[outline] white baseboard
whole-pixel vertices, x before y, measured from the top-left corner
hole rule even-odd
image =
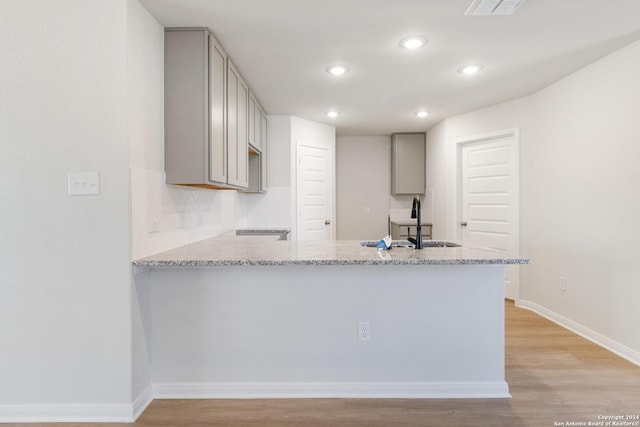
[[[507,382],[441,383],[387,382],[377,383],[370,383],[365,383],[156,383],[152,385],[154,398],[163,399],[249,399],[272,398],[510,398]]]
[[[507,382],[489,382],[457,383],[453,382],[441,383],[396,382],[368,383],[156,383],[144,390],[134,401],[132,405],[0,405],[0,423],[77,422],[134,422],[155,398],[162,399],[249,399],[272,398],[510,398]]]
[[[43,405],[0,405],[0,423],[36,423],[45,422],[49,423],[68,422],[72,423],[77,422],[87,423],[91,422],[102,423],[107,422],[130,423],[136,420],[153,400],[152,388],[148,386],[135,400],[132,405],[127,404],[119,405],[95,405],[83,404],[73,405],[63,404],[57,405],[53,404]]]
[[[516,306],[530,310],[567,329],[612,352],[636,365],[640,366],[640,352],[634,350],[603,335],[587,328],[574,321],[556,313],[544,307],[533,302],[520,299]]]
[[[134,400],[132,410],[132,417],[133,421],[137,420],[144,411],[152,402],[154,398],[152,389],[150,384],[146,389],[142,391],[138,397]]]
[[[70,405],[66,404],[60,405],[48,404],[50,405],[0,405],[0,423],[12,423],[17,422],[21,423],[54,422],[133,422],[132,411],[132,405]]]

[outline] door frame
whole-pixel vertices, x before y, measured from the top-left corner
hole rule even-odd
[[[292,157],[292,179],[294,184],[292,190],[292,213],[293,223],[291,240],[297,240],[298,236],[298,223],[299,219],[298,215],[299,205],[298,206],[299,199],[298,195],[299,187],[299,147],[304,146],[319,149],[327,150],[329,155],[329,175],[331,179],[330,188],[331,188],[330,229],[330,240],[335,240],[336,232],[336,189],[335,166],[335,155],[333,147],[331,145],[319,143],[314,143],[306,141],[296,140],[295,149],[295,153]]]
[[[462,155],[463,147],[470,145],[486,142],[500,138],[513,137],[513,146],[515,162],[514,166],[514,186],[515,190],[513,208],[515,211],[515,217],[517,222],[514,229],[515,246],[519,254],[520,248],[520,156],[520,141],[519,128],[515,127],[483,134],[475,135],[462,138],[455,140],[455,156],[456,160],[454,174],[455,195],[456,199],[454,204],[453,221],[454,235],[456,239],[462,241],[462,228],[460,224],[462,220],[462,201],[463,197],[462,190]],[[520,292],[520,269],[515,266],[517,282],[514,290],[515,294],[513,299],[518,305]]]

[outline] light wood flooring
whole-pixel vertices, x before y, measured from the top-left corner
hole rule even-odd
[[[506,375],[513,399],[434,400],[418,399],[285,399],[263,400],[155,400],[135,424],[81,424],[100,427],[115,426],[294,426],[298,427],[323,426],[375,427],[400,426],[406,427],[421,426],[532,426],[539,427],[556,426],[569,422],[598,422],[598,415],[640,415],[640,368],[529,311],[517,308],[510,302],[506,302]],[[57,427],[82,425],[80,424],[12,424],[12,426],[44,426]]]

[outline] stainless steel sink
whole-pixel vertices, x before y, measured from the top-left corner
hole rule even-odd
[[[408,247],[413,248],[414,244],[408,241],[404,240],[396,240],[391,242],[391,247]],[[380,241],[364,241],[360,243],[360,245],[366,247],[377,247],[377,243]]]
[[[449,247],[460,247],[461,245],[451,242],[445,241],[423,240],[423,247],[438,247],[442,248]],[[391,242],[391,247],[404,247],[413,248],[416,246],[414,244],[406,240],[395,240]],[[377,247],[378,241],[364,241],[359,244],[365,247]]]
[[[426,247],[439,247],[443,248],[448,247],[459,247],[462,245],[452,242],[444,241],[424,240],[423,242],[423,246]]]

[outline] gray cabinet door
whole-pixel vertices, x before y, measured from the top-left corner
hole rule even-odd
[[[248,179],[247,175],[248,155],[248,89],[242,78],[232,62],[227,60],[227,145],[228,155],[227,159],[228,171],[228,183],[235,186],[246,188]]]
[[[227,58],[224,51],[212,35],[210,36],[209,49],[209,101],[210,105],[209,110],[210,114],[209,147],[209,177],[210,181],[224,184],[227,183],[227,152],[226,129],[226,110],[225,106],[226,96],[226,64]]]
[[[248,121],[249,131],[249,143],[256,151],[261,152],[262,150],[262,143],[261,118],[264,113],[253,92],[249,92],[249,99],[248,109],[249,113]]]
[[[165,167],[168,184],[181,184],[206,183],[207,177],[208,143],[209,136],[208,115],[209,108],[208,89],[208,51],[209,39],[207,30],[174,31],[168,28],[165,34]]]
[[[425,133],[392,134],[392,158],[391,173],[392,177],[391,188],[392,195],[400,195],[405,194],[409,195],[424,194],[426,184],[425,165],[426,161],[425,152]]]
[[[250,150],[250,154],[248,157],[248,185],[246,190],[241,190],[245,193],[267,193],[266,178],[267,161],[266,156],[266,127],[267,121],[266,116],[260,108],[255,114],[259,114],[260,124],[260,139],[262,142],[262,151],[258,151],[254,149]]]
[[[259,129],[260,128],[256,129],[256,117],[257,103],[253,93],[250,92],[249,95],[248,114],[249,114],[248,120],[249,134],[248,136],[250,145],[259,150],[257,138],[259,138]]]
[[[237,179],[233,184],[244,188],[248,187],[248,110],[249,88],[242,78],[240,77],[238,84],[238,134],[237,157]]]

